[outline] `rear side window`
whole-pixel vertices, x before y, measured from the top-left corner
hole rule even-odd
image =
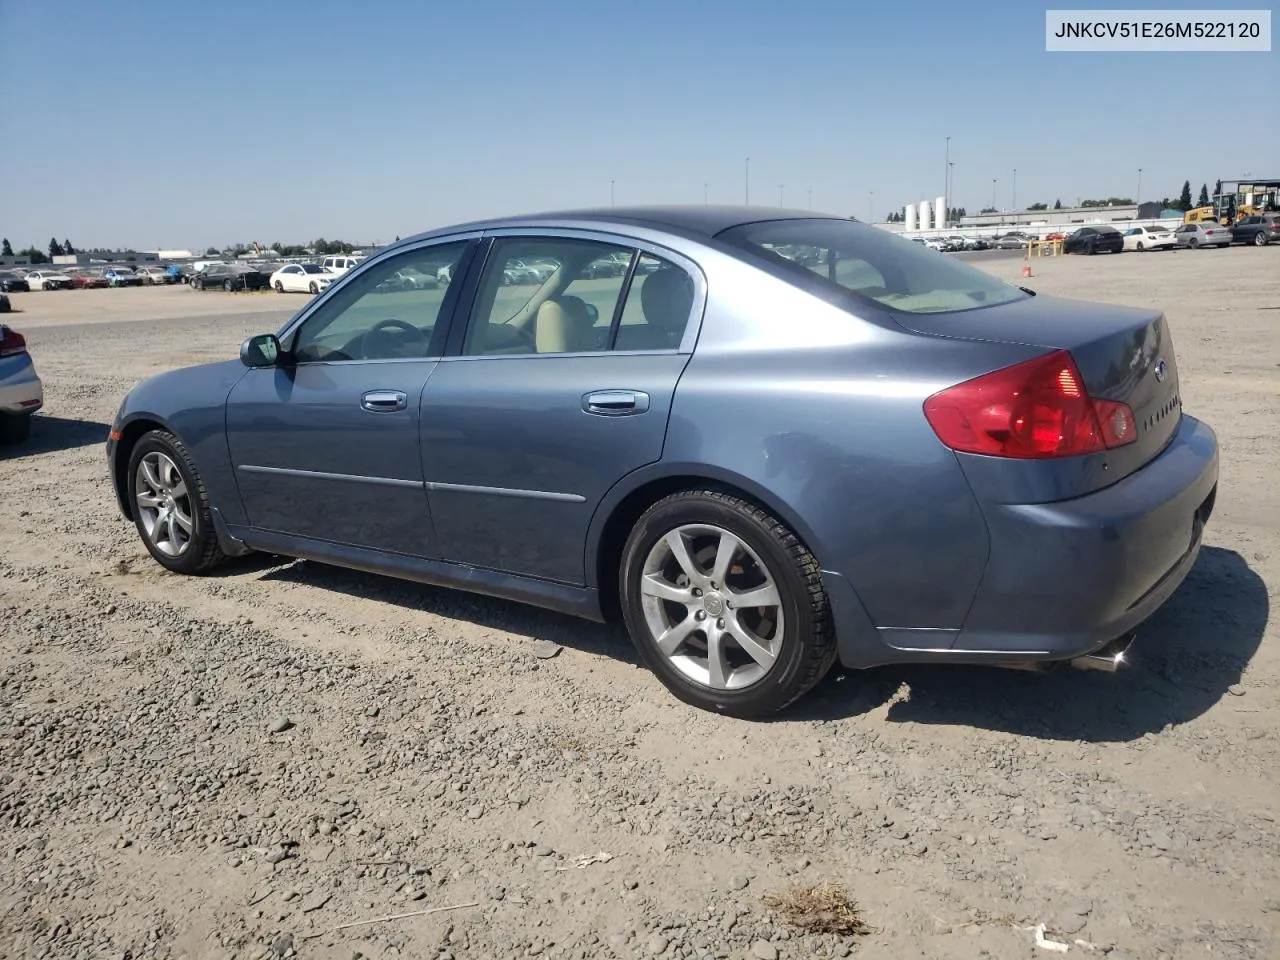
[[[1028,298],[1028,293],[971,266],[874,227],[854,221],[828,219],[766,221],[743,225],[721,233],[719,239],[790,272],[801,284],[817,283],[863,297],[895,311],[917,314],[956,312],[1002,304]]]

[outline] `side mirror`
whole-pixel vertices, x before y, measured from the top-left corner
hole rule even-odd
[[[264,334],[248,337],[240,346],[240,359],[245,366],[251,368],[258,368],[275,366],[282,352],[280,344],[275,334]]]

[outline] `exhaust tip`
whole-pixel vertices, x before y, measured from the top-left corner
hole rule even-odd
[[[1113,674],[1128,664],[1127,653],[1135,638],[1135,634],[1130,633],[1108,644],[1095,652],[1069,661],[1070,666],[1076,669],[1096,670]]]

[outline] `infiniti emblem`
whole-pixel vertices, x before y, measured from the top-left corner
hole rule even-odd
[[[1154,368],[1156,380],[1159,382],[1164,382],[1167,375],[1167,367],[1164,359],[1159,359]]]

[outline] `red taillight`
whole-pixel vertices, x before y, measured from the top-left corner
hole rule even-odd
[[[27,351],[26,342],[23,336],[10,328],[0,326],[0,357],[12,356]]]
[[[923,412],[942,443],[957,451],[1009,458],[1038,459],[1094,453],[1135,441],[1136,428],[1131,408],[1120,402],[1091,399],[1070,352],[1060,351],[990,373],[939,392],[926,400]]]

